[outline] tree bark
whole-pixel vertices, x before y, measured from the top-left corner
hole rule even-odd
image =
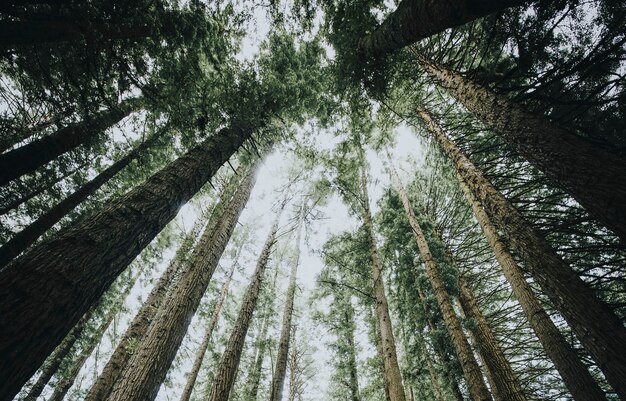
[[[93,140],[106,130],[140,108],[142,99],[132,98],[123,101],[116,106],[107,110],[99,112],[90,119],[64,127],[49,135],[0,155],[0,187],[28,173],[31,173],[61,155]]]
[[[402,0],[395,11],[390,14],[381,25],[372,32],[364,36],[359,40],[358,47],[359,52],[365,57],[381,58],[392,52],[453,27],[459,26],[476,19],[507,8],[524,4],[529,0],[441,0],[437,1],[429,0]]]
[[[296,278],[299,261],[301,234],[304,215],[304,206],[301,207],[298,225],[298,234],[295,241],[296,249],[296,253],[291,263],[292,263],[284,310],[280,337],[273,378],[270,391],[270,401],[281,401],[287,365],[287,361],[289,350],[291,327],[296,286]]]
[[[16,257],[27,249],[48,230],[61,220],[66,214],[74,209],[105,184],[116,174],[128,165],[135,159],[140,156],[143,151],[154,143],[158,136],[154,135],[138,146],[126,155],[107,168],[90,181],[49,210],[14,236],[0,248],[0,269],[9,263],[12,259]]]
[[[263,320],[262,324],[260,325],[258,334],[255,342],[257,347],[253,366],[250,370],[247,380],[245,390],[245,399],[249,401],[255,401],[257,400],[262,368],[263,363],[265,356],[265,352],[267,345],[267,333],[271,314],[267,313]],[[274,280],[275,285],[276,280]]]
[[[209,222],[193,251],[189,265],[184,267],[180,278],[168,294],[146,334],[144,340],[125,366],[120,378],[113,388],[107,401],[122,401],[133,400],[150,401],[154,400],[181,343],[193,316],[209,283],[221,256],[227,245],[240,215],[246,204],[255,181],[255,168],[251,170],[245,177],[234,195],[222,198],[218,206],[218,211]]]
[[[363,219],[367,230],[371,262],[374,295],[376,302],[375,309],[380,335],[385,382],[387,386],[390,401],[405,401],[405,394],[398,362],[397,358],[397,354],[388,304],[385,292],[381,268],[381,264],[374,234],[374,228],[369,203],[369,197],[367,187],[367,180],[364,165],[361,169],[360,187],[361,186],[363,209]]]
[[[619,320],[608,307],[604,304],[569,266],[559,257],[546,240],[542,237],[527,223],[519,212],[507,199],[503,197],[449,138],[426,111],[419,110],[419,114],[447,156],[451,159],[455,166],[459,178],[477,200],[481,202],[485,212],[498,231],[503,233],[505,239],[522,259],[527,269],[571,327],[581,343],[597,363],[610,384],[622,399],[626,399],[626,383],[623,379],[626,375],[626,330]]]
[[[227,401],[234,382],[249,325],[255,310],[264,275],[270,256],[271,252],[276,241],[276,236],[279,226],[280,217],[286,203],[284,200],[272,226],[257,262],[256,268],[246,292],[241,308],[230,337],[219,364],[216,370],[215,378],[207,401]]]
[[[349,386],[351,401],[360,401],[361,399],[359,390],[356,354],[356,344],[354,336],[354,329],[355,325],[354,318],[354,311],[349,297],[345,300],[347,308],[344,313],[344,323],[349,329],[345,338],[348,348],[347,362],[349,373]]]
[[[508,249],[499,233],[480,203],[474,196],[460,175],[458,177],[460,186],[472,208],[473,212],[501,267],[506,278],[528,321],[548,356],[552,361],[575,401],[606,401],[605,395],[575,352],[552,321],[535,296],[522,271]]]
[[[76,223],[61,232],[54,238],[41,243],[0,271],[0,377],[10,378],[0,383],[0,400],[11,399],[82,316],[99,298],[122,271],[177,213],[181,206],[194,195],[251,135],[251,128],[235,126],[221,130],[126,194],[111,203],[99,213]]]
[[[433,388],[435,391],[435,395],[438,401],[447,401],[443,393],[436,370],[431,357],[427,348],[426,343],[421,331],[417,330],[415,334],[416,334],[418,341],[420,350],[423,356],[426,361],[427,367]]]
[[[598,221],[619,236],[622,242],[626,243],[626,169],[626,160],[593,143],[556,125],[543,116],[530,113],[522,107],[452,71],[436,64],[416,53],[418,60],[427,73],[436,79],[442,86],[490,129],[510,144],[534,166],[545,174],[553,183],[567,192],[579,203]]]
[[[391,171],[393,183],[400,197],[419,249],[426,273],[433,290],[455,350],[460,362],[472,400],[477,401],[491,401],[492,398],[484,382],[481,371],[463,331],[461,324],[454,310],[450,297],[445,288],[443,279],[434,260],[423,232],[417,220],[407,195],[392,165]]]

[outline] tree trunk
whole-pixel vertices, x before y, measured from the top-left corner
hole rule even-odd
[[[227,245],[240,215],[246,204],[255,181],[254,167],[242,181],[234,196],[223,197],[217,207],[218,212],[213,215],[194,249],[188,266],[184,267],[180,278],[164,300],[141,344],[127,363],[120,377],[111,391],[108,401],[144,400],[149,401],[154,400],[181,343],[193,316],[209,283],[221,256]]]
[[[221,293],[203,337],[202,341],[190,372],[188,376],[187,381],[180,399],[180,401],[189,401],[202,364],[204,357],[212,336],[213,331],[217,324],[223,304],[228,294],[230,285],[237,263],[234,262],[228,275],[223,285]]]
[[[390,401],[405,401],[405,392],[403,387],[402,380],[397,358],[397,354],[388,305],[384,287],[380,260],[374,234],[374,227],[370,209],[365,168],[361,167],[361,188],[363,200],[363,219],[367,230],[372,268],[372,275],[374,295],[376,302],[375,309],[380,335],[385,382],[387,383]]]
[[[48,230],[61,220],[66,214],[74,209],[105,184],[116,174],[124,168],[140,155],[143,151],[154,143],[159,135],[154,135],[138,146],[122,158],[107,168],[90,181],[49,210],[14,236],[0,248],[0,269],[9,263],[12,259],[16,257],[27,249]]]
[[[210,394],[208,398],[209,401],[227,401],[234,382],[249,325],[255,310],[264,275],[270,256],[271,252],[276,241],[276,236],[279,226],[280,217],[287,200],[283,201],[272,226],[257,262],[256,268],[246,292],[240,311],[228,342],[216,371],[215,377]]]
[[[301,206],[300,215],[298,225],[298,234],[295,241],[296,251],[292,264],[284,309],[281,331],[273,378],[270,391],[270,401],[281,401],[287,365],[287,361],[289,350],[291,328],[294,300],[296,289],[296,278],[299,261],[301,234],[304,215],[304,206]]]
[[[349,329],[345,338],[348,348],[347,362],[349,373],[349,378],[348,382],[350,391],[351,401],[360,401],[361,399],[359,390],[356,354],[356,345],[354,335],[354,329],[355,325],[354,318],[354,312],[349,296],[345,301],[347,307],[344,314],[344,323]]]
[[[141,105],[141,98],[132,98],[123,101],[114,107],[98,113],[90,119],[70,125],[42,138],[0,155],[0,187],[28,173],[31,173],[61,155],[93,140],[109,128],[120,121],[131,113],[139,109]]]
[[[297,370],[296,370],[298,363],[296,350],[294,345],[292,349],[290,361],[290,370],[289,391],[287,399],[289,401],[296,401],[297,393],[296,389],[297,387]],[[293,326],[293,332],[290,337],[295,340],[296,336],[297,326]]]
[[[421,331],[417,330],[416,334],[421,352],[426,361],[427,367],[432,384],[435,391],[435,395],[438,401],[447,401],[443,393],[436,370],[431,357],[427,348],[426,343]]]
[[[12,398],[82,316],[99,298],[121,272],[178,212],[181,206],[192,197],[251,135],[251,129],[246,127],[229,127],[212,136],[123,196],[113,201],[99,213],[76,223],[61,232],[54,238],[41,243],[0,271],[0,377],[10,378],[0,383],[0,400]]]
[[[497,191],[482,174],[450,140],[427,112],[419,110],[419,113],[447,156],[453,161],[459,178],[477,200],[481,202],[485,212],[498,231],[502,232],[506,240],[520,256],[526,267],[549,298],[571,327],[581,343],[592,356],[611,385],[622,399],[626,399],[626,383],[623,379],[626,375],[626,330],[619,320],[568,265],[562,261],[544,238],[539,235],[524,219],[517,209]]]
[[[259,331],[255,342],[257,346],[254,363],[249,373],[245,389],[245,399],[249,401],[255,401],[257,400],[262,368],[267,344],[267,334],[270,318],[270,313],[266,313],[262,323],[259,328]],[[274,280],[274,286],[276,281]],[[276,279],[276,274],[274,278]]]
[[[362,56],[380,58],[392,52],[453,27],[459,26],[476,19],[507,8],[524,4],[528,2],[527,0],[441,0],[437,1],[427,0],[402,0],[395,11],[390,14],[374,31],[364,36],[359,40],[358,49]]]
[[[562,378],[566,386],[576,401],[605,401],[606,397],[587,369],[553,322],[535,296],[521,269],[508,250],[501,236],[480,203],[476,199],[460,175],[458,177],[461,188],[471,206],[475,216],[481,227],[503,271],[505,277],[510,284],[513,292],[519,303],[531,327],[537,336],[549,358],[551,359]]]
[[[455,350],[458,357],[467,383],[471,398],[475,401],[491,401],[492,398],[484,382],[480,369],[465,335],[460,322],[454,310],[450,297],[445,288],[444,282],[430,251],[429,246],[422,230],[417,220],[407,195],[392,165],[391,167],[392,180],[400,197],[419,249],[426,273],[433,290]]]
[[[626,161],[618,156],[579,136],[560,128],[543,116],[529,113],[524,108],[444,67],[436,65],[422,56],[416,55],[423,68],[490,129],[516,148],[529,162],[546,175],[553,183],[566,191],[596,219],[619,236],[623,243],[626,243],[626,176]]]

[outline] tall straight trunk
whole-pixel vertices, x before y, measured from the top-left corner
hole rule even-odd
[[[508,249],[503,239],[480,203],[474,196],[462,177],[458,175],[461,188],[472,208],[474,214],[503,271],[505,277],[511,286],[513,293],[518,301],[528,321],[548,356],[552,361],[575,401],[605,401],[606,397],[578,356],[558,329],[535,296],[522,271]]]
[[[0,271],[0,376],[10,378],[0,382],[0,400],[11,399],[83,315],[98,299],[124,269],[178,212],[181,206],[194,195],[251,135],[251,128],[236,126],[221,130],[120,198],[111,202],[98,213],[63,230],[52,239],[41,243]]]
[[[453,71],[435,64],[417,53],[418,59],[423,68],[441,84],[454,97],[495,133],[513,146],[533,165],[542,172],[555,184],[573,196],[593,217],[620,237],[622,242],[626,243],[626,177],[626,160],[591,142],[560,127],[543,116],[531,113],[522,107]]]
[[[391,166],[392,179],[401,200],[423,261],[428,279],[433,289],[437,302],[442,313],[447,330],[450,335],[456,353],[458,357],[467,383],[471,398],[475,401],[490,401],[492,398],[484,382],[480,368],[464,333],[460,322],[454,308],[440,272],[431,252],[424,234],[416,218],[408,197],[392,165]]]
[[[220,313],[229,291],[229,287],[237,264],[238,263],[234,262],[223,285],[221,293],[206,329],[201,343],[197,353],[191,370],[188,376],[180,401],[189,401],[203,361],[213,333],[219,319]]]
[[[281,401],[287,365],[287,361],[289,350],[290,339],[294,300],[296,289],[296,278],[299,261],[301,235],[304,216],[304,204],[300,211],[300,215],[298,223],[298,233],[295,240],[296,253],[291,263],[292,264],[283,315],[281,331],[273,378],[270,391],[270,401]]]
[[[141,155],[143,151],[153,144],[159,135],[155,134],[130,152],[107,168],[90,181],[49,210],[14,236],[0,248],[0,269],[10,262],[14,258],[27,249],[48,230],[61,220],[66,215],[89,197],[105,184],[116,174],[127,166],[135,159]]]
[[[154,400],[181,343],[193,316],[204,294],[221,256],[227,245],[241,213],[246,205],[255,181],[255,168],[252,168],[246,175],[234,195],[223,197],[217,207],[218,211],[214,213],[193,251],[190,261],[184,268],[180,278],[164,300],[142,342],[126,365],[119,379],[114,386],[108,399],[110,401],[143,400],[150,401]]]
[[[199,218],[190,232],[186,235],[170,263],[153,288],[135,316],[105,366],[103,370],[89,390],[85,397],[84,401],[103,401],[107,399],[114,385],[119,379],[122,372],[133,353],[137,344],[141,343],[156,315],[168,291],[176,280],[182,265],[186,263],[187,255],[192,249],[198,235],[206,222],[204,218]]]
[[[473,294],[462,276],[459,280],[460,295],[459,299],[462,309],[467,317],[471,318],[475,323],[471,331],[476,339],[476,345],[489,372],[493,380],[495,389],[496,399],[502,401],[526,401],[527,399],[522,389],[517,376],[513,371],[500,346],[498,343],[494,334],[481,311]]]
[[[290,361],[290,370],[289,391],[287,401],[296,401],[297,393],[296,388],[297,390],[297,368],[298,362],[297,353],[294,346],[290,355],[291,356]],[[296,336],[297,326],[293,326],[292,330],[291,337],[295,342]]]
[[[267,347],[267,333],[270,320],[270,315],[268,312],[263,320],[263,321],[259,328],[255,343],[257,347],[253,364],[251,368],[246,382],[244,398],[249,401],[257,401],[258,393],[260,383],[262,367],[265,356],[265,352]],[[274,280],[274,286],[276,281]]]
[[[355,323],[354,320],[354,312],[349,296],[345,301],[347,307],[343,315],[344,323],[349,329],[345,335],[345,339],[347,346],[348,353],[346,362],[348,366],[349,374],[349,378],[347,382],[349,387],[351,401],[360,401],[361,399],[359,390],[356,353],[356,344],[354,332]]]
[[[589,352],[621,399],[626,399],[626,329],[609,308],[604,304],[569,266],[559,257],[546,240],[542,237],[526,222],[521,214],[508,200],[504,198],[447,136],[426,111],[419,110],[419,114],[440,145],[443,151],[453,161],[459,178],[477,200],[481,202],[485,212],[498,231],[503,233],[504,237],[524,262],[525,266],[568,323],[585,349]]]
[[[446,29],[459,26],[484,16],[515,6],[525,4],[529,0],[441,0],[437,1],[427,0],[402,0],[395,11],[390,14],[374,31],[364,36],[359,40],[358,49],[365,57],[382,57],[394,51],[446,30]]]
[[[421,331],[417,329],[416,334],[420,351],[426,362],[427,367],[433,388],[435,392],[436,399],[439,401],[446,401],[445,397],[442,390],[438,375],[429,352],[426,346],[426,343]]]
[[[376,302],[375,309],[380,335],[385,382],[386,382],[390,401],[405,401],[405,394],[398,362],[395,342],[381,269],[381,264],[376,243],[374,232],[374,228],[369,203],[369,197],[367,187],[367,180],[364,165],[361,169],[360,183],[363,202],[363,218],[367,231],[370,253],[374,294]]]
[[[274,221],[260,255],[254,272],[244,298],[230,337],[222,356],[219,364],[215,372],[215,376],[208,399],[210,401],[227,401],[235,379],[249,325],[255,310],[265,271],[269,261],[271,252],[276,241],[276,235],[279,228],[279,220],[286,203],[287,202],[283,201]]]
[[[86,120],[60,129],[49,135],[0,155],[0,186],[5,185],[25,174],[30,173],[61,155],[93,140],[109,128],[120,121],[131,113],[139,109],[141,105],[141,98],[132,98],[123,101],[114,107],[100,112]]]
[[[59,346],[55,350],[46,361],[37,380],[29,390],[27,394],[23,397],[19,398],[20,401],[36,401],[39,397],[47,384],[55,373],[57,372],[63,361],[72,349],[74,345],[83,332],[95,309],[91,309],[88,313],[83,316],[78,323],[63,340]]]

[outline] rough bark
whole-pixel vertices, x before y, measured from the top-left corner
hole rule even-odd
[[[287,365],[287,358],[289,353],[289,349],[291,329],[294,301],[296,289],[296,278],[299,261],[302,224],[304,216],[304,205],[301,210],[298,225],[298,234],[295,241],[296,251],[292,264],[284,309],[281,331],[276,359],[275,367],[270,392],[270,401],[281,401]]]
[[[363,208],[363,219],[367,230],[370,254],[374,295],[376,301],[375,308],[375,313],[379,329],[385,381],[390,401],[405,401],[405,394],[398,362],[395,341],[393,333],[388,304],[385,292],[381,268],[381,264],[374,234],[374,227],[370,210],[365,169],[361,168],[361,180],[360,184],[361,188]]]
[[[255,181],[255,172],[253,168],[244,178],[237,191],[232,197],[227,196],[220,200],[219,210],[208,223],[191,256],[188,266],[184,266],[181,276],[164,301],[141,344],[127,363],[120,377],[114,386],[108,399],[110,401],[142,400],[149,401],[154,400],[181,343],[193,316],[204,294],[221,256],[227,245],[240,215],[246,204]]]
[[[286,203],[283,202],[272,226],[257,262],[256,268],[246,292],[241,308],[227,345],[222,356],[215,375],[208,401],[227,401],[235,379],[249,325],[255,310],[264,275],[276,237],[279,226],[280,215]]]
[[[177,213],[181,206],[194,195],[252,134],[248,127],[235,126],[224,129],[176,160],[122,197],[109,203],[102,211],[67,228],[51,239],[41,243],[0,271],[0,377],[10,378],[0,383],[0,400],[12,398],[83,315],[100,297],[122,271]]]
[[[608,307],[603,303],[571,268],[559,257],[546,240],[531,227],[516,208],[496,190],[493,186],[449,138],[426,111],[419,110],[419,114],[445,153],[454,163],[459,178],[477,200],[481,202],[485,212],[496,228],[524,262],[526,268],[568,323],[584,347],[591,355],[605,375],[609,383],[616,391],[620,397],[626,399],[626,383],[623,379],[626,375],[626,329]]]
[[[504,240],[500,235],[480,203],[474,196],[462,178],[459,176],[460,186],[472,208],[473,212],[501,267],[506,278],[528,321],[548,356],[552,361],[575,401],[605,401],[606,397],[578,356],[552,321],[538,300],[517,263],[505,245]]]
[[[441,0],[437,1],[429,0],[402,0],[396,10],[389,15],[382,24],[372,32],[364,36],[359,40],[358,49],[365,57],[382,57],[394,51],[443,31],[449,28],[456,27],[489,14],[503,10],[509,7],[525,4],[529,0]]]
[[[5,185],[27,173],[31,173],[52,160],[61,155],[93,140],[106,130],[120,121],[134,111],[138,110],[141,104],[141,98],[132,98],[121,102],[116,106],[104,111],[99,112],[90,119],[64,127],[49,135],[0,155],[0,186]]]
[[[221,293],[206,329],[201,343],[197,353],[191,370],[188,375],[186,383],[181,396],[180,401],[189,401],[203,361],[214,330],[218,322],[221,310],[229,291],[230,283],[236,267],[236,263],[233,263],[230,271],[223,285]]]
[[[533,165],[545,174],[553,183],[566,191],[598,221],[619,236],[622,242],[626,243],[626,181],[626,160],[591,142],[558,126],[542,115],[532,114],[519,105],[477,84],[455,72],[435,64],[418,54],[417,58],[427,73],[434,77],[453,96],[494,132],[514,147]]]
[[[45,232],[51,228],[70,212],[110,180],[116,174],[123,169],[136,158],[158,138],[155,134],[153,137],[142,143],[126,155],[107,168],[90,181],[49,210],[14,236],[0,248],[0,269],[36,242]]]

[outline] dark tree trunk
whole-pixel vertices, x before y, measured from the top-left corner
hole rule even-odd
[[[50,240],[41,243],[0,271],[0,377],[10,378],[0,383],[0,400],[11,399],[82,316],[101,296],[115,279],[177,213],[181,206],[194,195],[252,134],[250,128],[232,127],[221,130],[120,198],[112,202],[100,212],[69,227]]]
[[[0,155],[0,187],[28,173],[31,173],[61,155],[93,140],[106,130],[127,116],[134,111],[138,110],[142,101],[136,97],[122,102],[115,107],[99,113],[88,120],[70,125],[42,138]]]
[[[146,334],[141,344],[127,363],[120,377],[111,392],[108,401],[150,401],[154,400],[170,366],[187,331],[189,325],[234,230],[240,215],[248,200],[255,181],[255,168],[246,174],[234,195],[229,196],[227,189],[216,209],[194,249],[188,265],[183,267],[182,275],[168,294]]]
[[[524,262],[526,268],[568,323],[581,343],[597,363],[610,384],[621,398],[626,398],[626,329],[606,304],[602,302],[572,269],[557,255],[548,242],[535,231],[524,219],[518,210],[506,199],[494,187],[448,137],[427,112],[419,110],[419,114],[445,153],[455,165],[456,171],[462,183],[467,186],[476,200],[480,201],[487,215],[498,231],[502,232],[507,241]]]
[[[556,125],[543,116],[530,113],[520,106],[451,70],[435,64],[418,54],[417,57],[423,68],[490,129],[517,149],[529,162],[546,175],[553,183],[566,191],[596,219],[619,236],[622,242],[626,244],[626,164],[626,160],[595,144]]]
[[[0,269],[16,257],[27,249],[48,230],[61,220],[68,213],[74,209],[105,184],[116,174],[128,165],[136,158],[147,148],[153,144],[157,138],[157,134],[153,136],[107,168],[90,181],[45,213],[14,236],[0,248]]]

